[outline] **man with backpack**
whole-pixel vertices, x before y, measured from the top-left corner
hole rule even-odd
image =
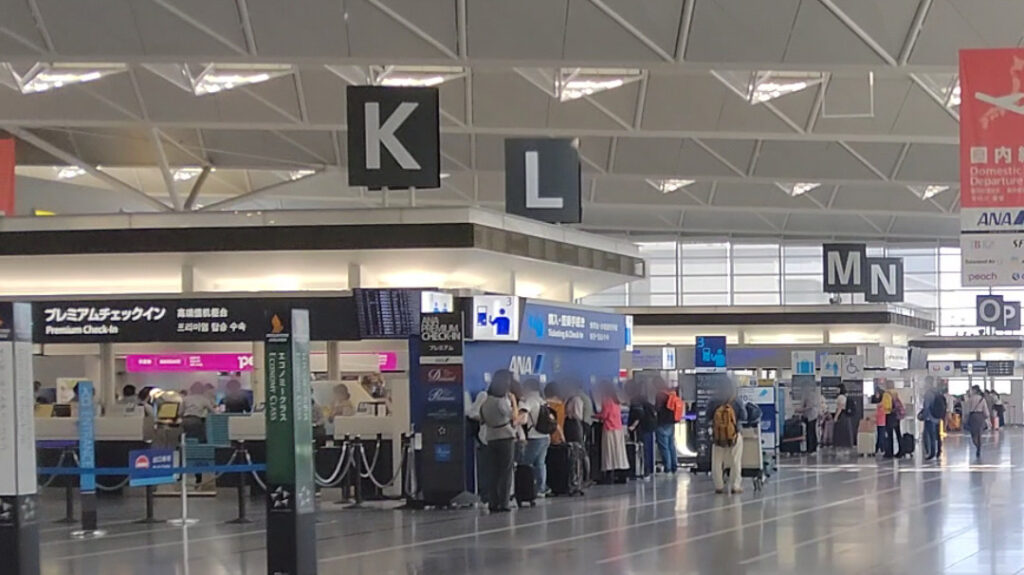
[[[727,467],[730,471],[731,493],[736,494],[743,493],[741,482],[741,472],[743,448],[743,442],[740,431],[742,425],[759,424],[761,414],[759,409],[748,409],[745,403],[738,398],[736,384],[731,378],[723,377],[723,381],[719,384],[716,397],[709,402],[707,412],[712,448],[712,466],[711,471],[716,493],[721,494],[726,492],[724,472]]]
[[[663,464],[664,473],[676,474],[678,467],[678,457],[675,441],[675,431],[676,425],[682,418],[685,407],[675,390],[670,388],[667,382],[662,377],[655,377],[654,382],[657,392],[655,407],[656,411],[656,421],[655,436],[657,445]]]

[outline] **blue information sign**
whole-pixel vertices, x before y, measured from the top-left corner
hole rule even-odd
[[[726,354],[726,336],[697,336],[695,347],[695,368],[698,370],[724,371],[727,365]]]
[[[527,302],[523,314],[523,324],[520,334],[519,342],[524,343],[597,349],[625,349],[627,340],[625,316],[611,313],[539,304]]]
[[[81,381],[77,383],[78,407],[79,455],[79,467],[84,470],[95,468],[95,408],[93,383],[89,381]],[[84,493],[94,492],[96,488],[96,479],[94,474],[82,474],[80,480],[80,490]]]
[[[167,449],[132,450],[129,455],[129,467],[133,472],[130,479],[130,487],[147,486],[174,483],[176,478],[171,471],[174,467],[175,450]]]

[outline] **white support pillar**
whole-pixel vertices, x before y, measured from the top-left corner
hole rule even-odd
[[[326,341],[327,367],[327,376],[329,381],[337,381],[341,379],[340,350],[339,342],[335,341]]]
[[[100,344],[100,364],[99,403],[105,409],[110,410],[116,402],[116,370],[114,349],[112,343]]]
[[[356,263],[349,263],[348,268],[348,289],[351,289],[363,287],[362,266]]]
[[[517,282],[515,270],[510,271],[509,277],[508,290],[508,294],[512,295],[516,295]]]
[[[253,399],[254,407],[265,402],[265,345],[263,341],[258,341],[253,343],[253,370],[251,374],[251,383],[253,391]]]
[[[193,263],[187,261],[182,265],[181,272],[181,294],[191,294],[195,292],[195,275]]]

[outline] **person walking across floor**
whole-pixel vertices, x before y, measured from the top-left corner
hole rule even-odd
[[[721,494],[726,492],[724,473],[725,469],[730,469],[730,485],[732,494],[743,493],[741,482],[742,476],[741,472],[743,448],[743,442],[739,431],[742,424],[757,424],[761,416],[760,410],[756,408],[748,410],[744,402],[738,399],[736,384],[731,378],[725,377],[718,387],[716,397],[710,401],[707,407],[707,415],[708,421],[703,424],[710,426],[710,435],[712,442],[712,467],[711,471],[716,493]]]
[[[987,422],[991,416],[988,405],[985,397],[979,386],[975,385],[970,390],[966,400],[967,424],[975,449],[977,459],[981,458],[982,435],[985,429]]]
[[[671,389],[666,381],[660,377],[655,377],[654,382],[657,394],[655,404],[657,419],[657,426],[655,430],[656,443],[661,457],[664,473],[676,474],[678,467],[678,455],[675,440],[676,426],[680,420],[684,407],[682,401],[673,389]]]
[[[488,508],[493,513],[510,511],[509,502],[511,497],[514,468],[514,445],[516,434],[518,407],[512,394],[513,375],[508,369],[495,371],[488,389],[488,395],[480,408],[481,423],[485,430],[487,455],[489,492],[487,496]]]
[[[625,431],[623,425],[621,404],[617,387],[610,381],[601,382],[599,388],[601,412],[596,413],[594,417],[602,423],[602,435],[601,456],[602,470],[605,474],[606,481],[613,482],[617,479],[616,474],[620,471],[624,471],[630,468],[626,445]]]

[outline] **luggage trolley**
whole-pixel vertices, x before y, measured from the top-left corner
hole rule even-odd
[[[773,470],[774,449],[768,449],[762,445],[761,431],[759,427],[745,427],[740,430],[743,443],[743,451],[741,465],[741,476],[752,479],[755,492],[761,491],[764,484],[771,475]]]

